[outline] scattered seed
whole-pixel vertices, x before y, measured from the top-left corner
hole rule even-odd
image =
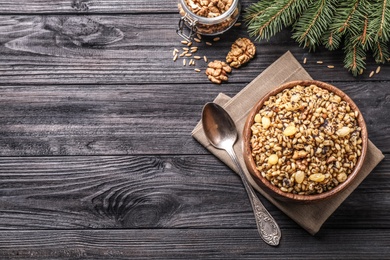
[[[198,33],[196,34],[198,39],[202,39],[202,36]]]
[[[197,72],[200,72],[201,70],[197,68],[193,69]]]
[[[194,41],[200,43],[202,41],[198,38],[194,38]]]
[[[194,59],[200,60],[201,58],[201,56],[194,56]]]
[[[192,58],[189,63],[189,66],[194,65],[195,65],[194,62],[194,60]]]
[[[210,42],[206,42],[206,46],[207,45],[211,46],[213,44]]]
[[[306,56],[303,61],[303,64],[306,64],[307,60]]]
[[[207,63],[208,62],[208,58],[205,56],[203,56],[204,61]]]
[[[377,75],[380,71],[381,69],[381,68],[379,65],[376,70]]]
[[[234,27],[235,26],[237,27],[242,25],[241,24],[241,23],[235,23]]]
[[[184,40],[180,42],[183,43],[181,44],[187,45],[188,43],[189,42]]]
[[[181,48],[185,51],[189,51],[189,49],[190,48],[186,47]]]
[[[183,59],[183,66],[186,66],[186,59]]]
[[[188,45],[186,46],[191,46],[192,44],[192,42],[190,42],[186,44]]]
[[[370,79],[374,74],[374,71],[371,71],[371,73],[369,75]]]
[[[191,57],[192,55],[192,53],[186,53],[185,56],[187,57]]]
[[[329,69],[333,69],[335,67],[333,65],[329,65],[327,66]]]
[[[323,64],[323,61],[317,61],[317,64]]]
[[[220,37],[217,37],[213,38],[213,41],[215,42],[220,40]]]
[[[176,61],[178,57],[178,54],[176,53],[173,58],[173,61]]]
[[[181,57],[182,57],[187,53],[184,52],[179,55]]]

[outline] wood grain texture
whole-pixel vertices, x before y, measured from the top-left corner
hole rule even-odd
[[[134,230],[102,230],[84,231],[79,230],[63,231],[29,231],[19,232],[7,231],[0,232],[0,257],[16,259],[75,259],[225,259],[278,259],[284,256],[289,259],[308,259],[312,257],[316,259],[326,259],[342,257],[342,259],[386,259],[390,251],[388,244],[390,237],[390,230],[378,230],[374,229],[358,230],[339,229],[323,232],[315,237],[306,234],[301,231],[287,229],[283,234],[280,246],[272,248],[261,241],[255,229],[221,229],[217,230],[201,229],[156,229]]]
[[[257,55],[248,65],[232,72],[227,83],[220,86],[211,84],[203,74],[207,64],[201,60],[195,65],[203,71],[195,74],[194,68],[172,60],[172,49],[184,47],[175,31],[179,20],[176,0],[147,1],[143,0],[81,0],[89,10],[77,11],[72,0],[0,0],[0,259],[261,259],[265,258],[302,259],[382,259],[389,255],[390,226],[389,91],[389,65],[383,65],[380,73],[370,78],[368,74],[378,66],[368,57],[366,73],[356,78],[343,68],[343,50],[332,52],[320,48],[313,54],[298,46],[287,28],[268,41],[256,42]],[[233,96],[289,49],[301,63],[307,57],[304,66],[313,78],[331,83],[341,88],[357,103],[366,120],[370,138],[387,156],[325,223],[320,232],[314,238],[266,200],[261,199],[282,228],[282,244],[276,248],[268,246],[260,240],[248,200],[239,177],[192,138],[190,133],[200,118],[202,106],[221,92]],[[197,55],[223,60],[235,39],[248,36],[245,25],[232,29],[211,46],[200,42]],[[109,42],[111,31],[124,38]],[[244,8],[255,1],[241,0]],[[328,69],[326,65],[334,65],[335,69]],[[86,32],[89,37],[78,37]]]
[[[100,48],[81,47],[72,45],[62,46],[55,42],[55,32],[41,29],[44,23],[43,18],[49,16],[3,16],[0,28],[0,59],[1,83],[6,84],[109,84],[146,83],[155,84],[170,83],[186,85],[192,83],[210,84],[204,74],[206,63],[202,61],[197,61],[197,65],[183,67],[181,59],[174,63],[172,52],[174,48],[182,48],[181,39],[175,32],[179,18],[179,14],[156,14],[154,19],[150,19],[149,15],[88,15],[88,17],[108,26],[114,26],[123,32],[124,36],[123,40]],[[233,71],[226,86],[242,83],[248,83],[289,49],[301,63],[307,57],[306,69],[315,79],[325,81],[357,81],[343,66],[344,55],[341,51],[331,52],[321,49],[314,53],[310,53],[297,45],[291,38],[291,33],[286,30],[267,42],[257,42],[257,55],[248,65]],[[232,43],[239,37],[248,37],[245,28],[241,26],[233,29],[221,37],[224,39],[209,47],[203,42],[195,45],[199,46],[198,55],[207,56],[209,60],[224,59]],[[374,79],[380,81],[389,79],[385,76],[390,72],[390,66],[383,65],[380,73],[375,75]],[[358,78],[361,81],[372,80],[368,76],[371,70],[375,70],[377,66],[374,62],[369,60],[366,73]],[[201,73],[194,73],[194,67],[201,69]],[[334,65],[336,69],[328,69],[326,65]],[[322,60],[324,64],[317,64],[316,60]]]
[[[73,13],[77,11],[77,8],[72,7],[73,1],[80,2],[84,2],[89,8],[84,12],[93,13],[157,13],[172,12],[177,7],[177,1],[173,0],[161,0],[155,1],[133,0],[129,1],[123,0],[108,1],[102,0],[58,0],[54,1],[28,0],[16,0],[12,1],[0,0],[0,14],[24,13],[28,14],[41,13]]]
[[[184,85],[64,85],[52,86],[48,85],[30,86],[2,86],[0,98],[0,155],[6,156],[51,155],[112,155],[135,154],[204,154],[208,152],[191,137],[191,132],[200,118],[202,108],[205,103],[214,99],[221,90],[232,96],[239,92],[246,84],[242,83],[227,87],[208,84]],[[365,117],[370,139],[384,152],[389,152],[390,143],[389,116],[385,107],[389,106],[390,91],[387,82],[346,82],[332,82],[348,94],[356,103]]]
[[[0,230],[71,229],[149,228],[256,228],[249,202],[239,177],[213,156],[165,156],[63,157],[54,157],[0,158]],[[327,223],[325,230],[329,228],[390,228],[390,185],[388,181],[390,160],[386,158],[342,205]],[[266,207],[278,222],[282,229],[290,228],[299,229],[296,224],[266,200],[260,196]]]

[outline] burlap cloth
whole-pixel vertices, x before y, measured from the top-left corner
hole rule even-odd
[[[373,169],[384,157],[380,150],[369,140],[366,158],[363,167],[353,182],[349,187],[333,198],[313,204],[293,204],[277,200],[271,197],[267,194],[255,183],[246,169],[242,153],[242,132],[247,115],[255,103],[268,92],[274,88],[286,82],[297,80],[307,80],[312,79],[290,52],[287,52],[265,70],[235,96],[231,98],[221,93],[216,98],[214,102],[224,107],[233,119],[239,131],[239,138],[235,144],[234,149],[237,155],[246,175],[253,187],[278,208],[311,234],[317,233],[323,224],[328,218],[368,175]],[[207,141],[202,128],[201,122],[199,122],[192,132],[192,136],[216,156],[233,170],[237,171],[233,163],[228,155],[225,151],[216,149]]]

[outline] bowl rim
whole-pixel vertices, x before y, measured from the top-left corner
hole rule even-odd
[[[354,179],[361,169],[363,165],[366,156],[368,141],[368,135],[366,125],[362,114],[358,107],[348,95],[338,88],[328,83],[315,80],[298,80],[287,82],[277,87],[258,100],[249,113],[246,120],[243,131],[243,152],[245,164],[253,179],[262,187],[270,191],[274,198],[278,198],[284,200],[305,202],[309,202],[323,200],[329,198],[338,193],[346,189]],[[307,195],[302,195],[284,192],[277,187],[271,184],[267,179],[263,177],[257,169],[253,158],[251,152],[250,140],[252,135],[251,127],[254,121],[254,117],[264,104],[265,101],[269,99],[269,97],[277,94],[285,89],[292,88],[298,85],[307,86],[312,85],[312,84],[330,91],[338,95],[352,107],[353,111],[358,111],[358,119],[357,117],[358,124],[361,128],[362,148],[360,157],[359,157],[354,169],[345,182],[341,183],[331,190],[319,194]]]

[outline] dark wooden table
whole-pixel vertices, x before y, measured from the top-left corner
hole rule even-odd
[[[46,0],[12,1],[0,0],[0,255],[0,259],[208,259],[251,259],[272,258],[295,259],[379,259],[390,258],[390,75],[390,65],[382,65],[380,73],[368,77],[378,67],[371,58],[367,58],[367,70],[356,79],[343,66],[343,50],[332,52],[319,48],[314,54],[302,49],[293,41],[289,30],[285,30],[268,42],[256,42],[257,56],[246,66],[234,71],[226,84],[216,85],[209,82],[204,73],[206,63],[198,60],[196,66],[183,66],[181,60],[173,63],[172,50],[183,47],[175,31],[179,17],[175,0],[146,1],[142,0],[88,1],[78,6],[67,0],[50,1]],[[268,66],[288,50],[302,63],[305,56],[308,62],[304,66],[313,78],[334,84],[351,96],[360,108],[366,120],[370,139],[387,156],[328,220],[316,236],[310,235],[268,201],[262,200],[280,226],[283,234],[280,246],[276,248],[267,245],[259,238],[249,202],[239,177],[191,137],[191,131],[199,120],[202,106],[221,92],[234,96]],[[65,30],[65,21],[73,21],[74,31],[90,21],[92,26],[111,26],[124,35],[123,39],[100,48],[80,46],[60,34]],[[241,25],[232,29],[211,46],[198,42],[198,53],[212,59],[223,59],[234,40],[247,34],[245,26]],[[255,1],[244,0],[243,8]],[[325,65],[334,65],[335,69],[328,69]],[[203,71],[196,74],[194,67]]]

